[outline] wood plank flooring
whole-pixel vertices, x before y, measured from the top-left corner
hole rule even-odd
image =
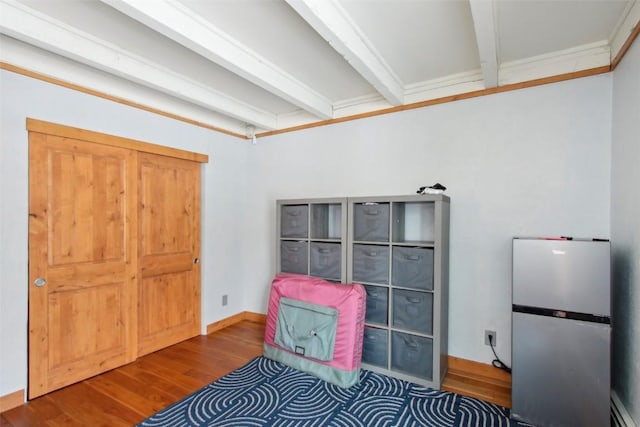
[[[135,362],[40,397],[0,415],[0,427],[14,427],[103,426],[107,427],[132,426],[161,409],[195,391],[246,363],[254,357],[262,354],[262,345],[264,334],[264,324],[244,321],[209,335],[196,337],[140,358]]]
[[[511,408],[511,375],[502,370],[494,368],[492,365],[484,364],[450,356],[447,374],[442,385],[442,389],[448,391],[480,399],[510,408]]]
[[[140,358],[132,363],[40,397],[18,407],[0,414],[0,427],[16,427],[101,426],[108,427],[131,426],[246,363],[254,357],[262,354],[262,344],[264,337],[264,323],[244,320],[208,335],[196,337]],[[488,381],[484,376],[495,377],[495,372],[489,372],[480,379],[469,380],[469,371],[478,371],[475,366],[467,367],[465,363],[453,363],[443,388],[510,407],[510,394],[503,389],[510,385],[510,378],[502,378],[502,382]]]

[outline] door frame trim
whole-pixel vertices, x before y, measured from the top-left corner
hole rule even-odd
[[[26,118],[26,128],[28,131],[69,138],[106,145],[134,150],[136,151],[157,154],[165,156],[204,163],[208,163],[208,155],[164,146],[133,139],[97,132],[87,130],[31,118]]]

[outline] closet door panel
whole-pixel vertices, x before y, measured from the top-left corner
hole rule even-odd
[[[139,157],[139,207],[138,211],[139,231],[140,282],[138,293],[138,351],[141,356],[197,335],[200,331],[200,163],[157,155],[141,153]]]
[[[191,290],[189,284],[191,278],[188,272],[161,274],[144,278],[141,285],[141,296],[140,300],[144,302],[139,313],[140,323],[140,335],[145,337],[162,336],[168,330],[174,330],[183,328],[191,330],[195,314],[192,305],[186,303],[192,300]],[[174,304],[171,302],[179,302]]]
[[[136,249],[136,232],[131,225],[136,216],[135,171],[135,151],[52,135],[31,132],[29,138],[29,398],[33,398],[129,362],[135,357],[135,317],[131,314],[135,303]]]

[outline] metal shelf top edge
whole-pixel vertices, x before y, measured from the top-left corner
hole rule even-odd
[[[439,201],[449,203],[450,201],[450,196],[443,194],[430,194],[420,195],[416,194],[414,195],[401,196],[403,195],[388,196],[355,197],[349,197],[349,202],[355,203],[372,202],[372,203],[379,202],[418,202],[422,201],[427,202],[435,202]]]
[[[315,198],[293,199],[276,199],[277,204],[294,205],[304,205],[327,204],[339,204],[343,203],[347,201],[347,197],[334,197],[330,198]]]

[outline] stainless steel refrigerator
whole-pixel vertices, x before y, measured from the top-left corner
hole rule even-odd
[[[608,241],[587,239],[514,238],[513,243],[512,344],[512,417],[539,426],[610,426],[610,245]]]

